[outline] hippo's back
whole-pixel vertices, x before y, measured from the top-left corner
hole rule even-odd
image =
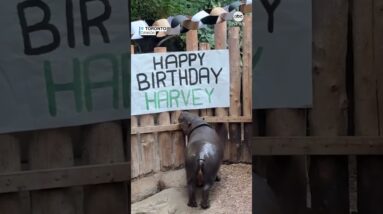
[[[189,135],[189,139],[188,137],[189,142],[198,141],[202,141],[211,143],[217,145],[217,147],[222,147],[223,144],[220,139],[215,130],[209,126],[201,126],[193,130],[193,132]]]

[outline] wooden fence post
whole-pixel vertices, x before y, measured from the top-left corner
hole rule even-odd
[[[172,132],[172,140],[174,155],[173,153],[173,158],[174,162],[173,162],[175,170],[183,166],[184,165],[184,161],[185,155],[184,157],[185,145],[185,139],[184,135],[182,131],[176,131]],[[180,112],[181,111],[175,111],[171,112],[171,123],[174,124],[178,123],[178,119]]]
[[[161,170],[164,170],[171,169],[173,165],[173,158],[172,160],[173,149],[172,140],[170,132],[160,132],[158,135],[159,146],[161,165]],[[169,112],[160,112],[158,118],[158,124],[161,125],[170,125],[170,116]],[[167,51],[166,47],[156,47],[154,50],[155,53],[163,53]]]
[[[379,129],[383,124],[382,118],[379,118],[383,112],[380,107],[383,101],[383,95],[382,91],[383,77],[381,70],[383,65],[382,61],[383,53],[383,32],[382,28],[383,20],[382,12],[378,10],[383,7],[383,1],[379,1],[367,0],[368,1],[353,0],[352,21],[353,25],[354,81],[354,92],[355,96],[354,101],[355,135],[360,136],[377,136],[383,133]],[[382,202],[383,194],[383,187],[382,183],[383,177],[383,156],[357,156],[358,202],[358,213],[363,214],[374,214],[383,213],[383,206]]]
[[[227,22],[225,21],[214,25],[215,50],[216,49],[226,49],[227,47]],[[220,136],[222,140],[225,144],[224,156],[224,160],[230,160],[230,146],[229,142],[227,138],[228,134],[227,125],[229,124],[219,123],[215,126],[215,127],[218,134]],[[215,116],[227,116],[228,114],[228,110],[224,108],[216,108],[215,111]]]
[[[243,25],[243,40],[242,44],[243,54],[243,70],[242,74],[243,108],[243,116],[248,116],[248,117],[252,116],[252,55],[252,13],[245,15]],[[250,144],[252,136],[253,124],[258,123],[253,119],[252,123],[244,123],[244,139],[241,146],[241,151],[240,153],[241,157],[241,161],[246,162],[252,162]]]
[[[313,0],[313,71],[314,95],[310,121],[310,133],[314,136],[330,136],[347,135],[347,112],[346,77],[347,28],[348,24],[348,9],[349,5],[347,0]],[[313,213],[340,214],[349,214],[348,165],[347,156],[312,156],[310,162],[310,179]]]
[[[379,131],[380,135],[383,135],[383,74],[382,70],[383,66],[383,22],[383,1],[381,0],[374,1],[375,6],[374,11],[374,41],[375,45],[374,56],[375,61],[374,64],[374,69],[378,74],[377,78],[378,92],[379,114],[379,125],[380,129]],[[383,207],[382,203],[377,202],[383,198],[383,183],[382,185],[383,175],[382,169],[383,163],[383,159],[381,155],[376,162],[375,167],[371,170],[374,174],[371,176],[376,176],[374,181],[370,181],[376,185],[374,188],[374,193],[376,194],[374,198],[375,203],[380,207],[376,210],[376,214],[379,211],[383,212]]]
[[[50,130],[36,131],[32,140],[29,146],[29,161],[31,169],[45,169],[63,167],[69,167],[74,165],[72,141],[71,137],[66,129],[52,129]],[[57,188],[59,189],[40,190],[31,192],[31,205],[32,209],[31,213],[36,214],[49,214],[53,213],[62,214],[71,214],[76,213],[76,205],[72,189],[70,188]]]
[[[233,27],[229,29],[228,38],[230,62],[230,105],[229,112],[230,116],[241,116],[241,70],[240,63],[241,59],[240,54],[240,46],[239,44],[240,40],[239,31],[239,27]],[[230,162],[238,162],[239,160],[240,149],[241,139],[241,123],[229,123],[230,147]]]
[[[140,145],[137,134],[132,135],[129,133],[128,132],[128,137],[130,137],[130,141],[131,157],[131,171],[132,173],[131,178],[134,178],[140,175]],[[138,118],[135,116],[131,116],[131,128],[135,128],[138,127]],[[134,54],[134,45],[131,45],[131,54]]]
[[[189,51],[194,51],[198,50],[198,31],[196,30],[189,30],[186,34],[186,50]]]
[[[124,156],[122,127],[119,122],[106,122],[85,127],[84,133],[85,145],[85,152],[84,156],[87,164],[100,164],[120,162],[124,162],[125,160]],[[123,214],[128,213],[129,202],[127,200],[128,197],[125,183],[111,183],[107,184],[91,185],[84,187],[84,214],[105,214],[114,213]]]
[[[383,107],[382,109],[383,103],[383,76],[382,72],[383,64],[383,60],[381,60],[383,56],[383,27],[382,29],[383,21],[383,1],[381,0],[375,0],[374,3],[375,7],[373,8],[374,20],[374,42],[375,46],[374,53],[374,60],[375,58],[374,65],[374,69],[378,72],[377,76],[378,82],[377,81],[378,88],[378,92],[379,114],[380,133],[382,136],[383,130]]]
[[[155,164],[156,166],[155,160],[156,150],[155,145],[156,141],[155,136],[153,133],[146,133],[138,135],[140,136],[140,138],[139,145],[141,149],[140,170],[140,175],[149,173],[155,170]],[[154,118],[153,116],[149,114],[150,115],[143,115],[139,117],[140,122],[140,126],[144,127],[147,126],[154,126]]]
[[[198,49],[198,31],[196,30],[189,30],[186,34],[186,51],[197,51]],[[189,112],[199,115],[199,110],[190,110]]]
[[[202,109],[201,112],[201,116],[213,116],[213,109],[209,108],[211,109]],[[209,43],[199,43],[199,49],[202,50],[210,50],[210,46]]]
[[[21,170],[21,162],[19,142],[13,135],[4,134],[0,136],[0,173],[3,173],[19,171]],[[6,194],[0,194],[0,213],[13,214],[21,214],[22,212],[20,208],[20,200],[19,193],[8,193]]]
[[[287,214],[302,214],[306,213],[306,173],[305,156],[283,156],[277,157],[275,156],[270,158],[267,167],[266,172],[268,181],[271,187],[275,192],[282,210]],[[276,109],[266,111],[266,136],[306,136],[306,117],[305,110]]]

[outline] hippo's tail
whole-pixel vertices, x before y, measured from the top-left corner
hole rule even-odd
[[[198,159],[198,165],[201,170],[202,170],[205,160],[203,159]]]
[[[203,177],[204,171],[204,164],[205,160],[203,159],[198,159],[198,163],[197,178],[197,185],[198,187],[202,187],[204,183],[203,179],[204,175]]]

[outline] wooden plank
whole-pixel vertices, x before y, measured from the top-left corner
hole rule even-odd
[[[42,170],[35,170],[21,171],[10,173],[0,173],[0,193],[5,193],[23,191],[39,190],[77,186],[94,184],[111,183],[125,181],[129,181],[130,177],[130,162],[125,162],[121,163],[103,164],[63,168],[48,169]]]
[[[382,12],[378,10],[383,6],[383,1],[369,0],[365,1],[353,0],[353,10],[352,12],[353,22],[354,72],[354,90],[355,96],[354,100],[355,135],[368,136],[377,136],[382,133],[379,129],[382,119],[378,117],[383,113],[380,107],[382,103],[383,97],[381,84],[383,83],[383,76],[381,71],[383,52],[382,50],[379,55],[379,49],[383,45],[382,34],[381,27],[383,23],[380,19],[382,19]],[[383,205],[381,202],[383,195],[383,187],[382,183],[383,177],[383,156],[357,156],[357,183],[358,191],[357,195],[358,201],[358,211],[361,213],[370,213],[374,214],[383,212]]]
[[[286,214],[298,214],[305,213],[306,205],[306,173],[305,156],[280,156],[271,158],[267,164],[267,178],[270,185],[276,194],[278,200],[282,210],[285,210]],[[266,113],[266,136],[306,136],[306,117],[304,110],[283,109],[267,110]]]
[[[131,133],[132,135],[157,132],[175,131],[180,130],[180,126],[178,123],[178,116],[175,116],[176,120],[172,124],[168,125],[156,125],[141,127],[131,127]],[[202,118],[209,123],[241,123],[239,122],[246,123],[250,123],[252,122],[252,118],[244,117],[233,117],[229,116],[223,117],[214,117],[206,116]]]
[[[252,117],[252,14],[246,14],[244,18],[243,27],[243,40],[242,44],[243,54],[243,58],[242,85],[243,114],[242,115],[246,117]],[[244,134],[244,139],[242,142],[240,155],[242,163],[243,162],[251,163],[252,159],[251,155],[250,142],[252,135],[253,125],[256,121],[252,121],[253,124],[243,124]]]
[[[140,175],[149,173],[155,170],[155,156],[156,155],[155,151],[155,142],[156,144],[155,135],[152,133],[146,133],[140,135],[140,144],[141,150],[140,169]],[[140,127],[153,126],[154,126],[154,117],[151,115],[143,115],[139,117],[140,123]]]
[[[45,169],[61,167],[68,167],[73,166],[74,162],[72,143],[72,141],[67,129],[53,129],[49,130],[36,131],[32,140],[29,145],[29,161],[30,169]],[[31,201],[32,213],[46,213],[69,214],[75,213],[76,209],[75,200],[73,200],[74,194],[73,189],[69,188],[59,188],[61,189],[40,190],[31,192]]]
[[[374,12],[373,10],[374,18],[374,70],[377,75],[378,96],[379,114],[379,132],[380,136],[383,135],[383,74],[382,70],[383,66],[383,6],[383,0],[374,0]],[[373,185],[373,190],[370,194],[371,203],[375,205],[372,209],[370,205],[370,210],[374,211],[370,213],[383,213],[383,204],[378,202],[383,198],[383,182],[382,184],[383,177],[383,173],[381,169],[383,168],[383,157],[382,156],[378,157],[375,157],[375,160],[372,160],[373,164],[369,165],[372,166],[368,175],[371,179],[368,181],[370,185]]]
[[[242,45],[243,53],[243,63],[242,80],[243,102],[242,109],[243,107],[243,114],[241,115],[251,117],[252,115],[252,16],[251,14],[247,14],[244,18],[243,29],[243,41]]]
[[[214,31],[215,45],[215,49],[226,49],[227,47],[227,22],[225,21],[214,25]],[[223,108],[216,108],[215,111],[215,115],[218,116],[227,116],[228,114],[228,113],[227,109]]]
[[[229,51],[230,63],[230,101],[229,116],[240,116],[242,112],[241,111],[241,69],[240,64],[241,60],[240,51],[240,46],[239,42],[240,38],[239,33],[240,27],[233,27],[229,29],[228,38]],[[241,141],[241,127],[240,123],[235,123],[233,124],[229,124],[230,146],[230,162],[238,162],[239,158]]]
[[[227,22],[226,21],[219,23],[215,25],[214,26],[214,31],[215,45],[215,49],[226,49],[227,47]]]
[[[346,77],[346,63],[348,24],[348,15],[349,1],[345,0],[313,0],[313,89],[314,93],[313,102],[313,107],[310,113],[310,134],[314,136],[334,136],[347,134],[347,110]],[[349,213],[348,166],[348,160],[346,156],[313,156],[310,160],[310,170],[309,175],[310,179],[312,202],[312,208],[314,212],[321,213],[335,214]]]
[[[198,49],[198,31],[196,30],[189,30],[186,34],[186,51],[197,51]],[[199,110],[189,110],[191,113],[199,115]]]
[[[353,46],[354,50],[353,52],[354,88],[354,107],[355,111],[354,115],[355,127],[355,135],[362,135],[379,136],[379,126],[378,109],[376,91],[377,93],[377,70],[374,70],[374,56],[373,25],[373,0],[367,0],[363,1],[357,0],[353,0]]]
[[[84,131],[84,138],[85,142],[84,149],[84,162],[88,164],[94,164],[119,163],[125,161],[123,145],[123,136],[121,124],[118,122],[108,122],[87,126]],[[89,185],[84,187],[84,214],[98,214],[121,213],[128,213],[128,193],[126,189],[126,185],[122,182],[121,183]]]
[[[265,156],[276,155],[383,155],[383,137],[353,137],[349,136],[329,137],[317,137],[312,136],[308,137],[254,137],[252,140],[252,154]]]
[[[8,134],[0,135],[0,173],[6,173],[21,170],[21,159],[20,155],[21,153],[19,143],[17,139],[13,136]],[[14,214],[21,214],[22,212],[20,205],[21,200],[17,193],[10,193],[6,194],[0,194],[0,209],[1,213]],[[0,179],[4,177],[0,175]]]
[[[242,4],[240,7],[240,11],[244,13],[251,13],[252,11],[252,4]]]
[[[230,82],[231,87],[230,96],[230,102],[229,115],[232,116],[237,116],[237,117],[241,115],[241,75],[240,60],[241,62],[239,40],[240,38],[239,33],[240,27],[233,27],[229,29],[228,38],[229,47],[230,69]],[[237,124],[232,124],[235,125]]]
[[[264,114],[260,114],[265,112],[261,110],[254,110],[253,115],[253,129],[251,130],[252,134],[253,135],[249,137],[248,142],[252,156],[252,168],[255,173],[265,178],[267,177],[267,164],[271,158],[271,156],[260,156],[257,154],[259,150],[257,149],[259,148],[253,149],[258,145],[259,139],[269,138],[271,137],[258,137],[264,135],[264,133],[262,133],[261,127],[264,127]]]
[[[353,0],[352,16],[353,42],[353,48],[354,94],[354,113],[355,135],[361,136],[365,135],[374,136],[379,136],[379,125],[377,91],[377,70],[374,69],[374,21],[373,14],[374,0],[361,1]],[[381,160],[374,156],[357,156],[357,206],[360,213],[382,213],[381,204],[381,193],[382,189],[380,184],[382,179],[381,173],[377,173],[381,167],[374,169]]]
[[[117,162],[121,162],[125,161],[123,149],[123,143],[122,128],[120,122],[105,122],[84,127],[83,133],[85,140],[84,144],[85,144],[84,156],[86,163],[91,164],[100,164]]]
[[[172,156],[173,150],[172,146],[173,146],[170,132],[162,132],[158,134],[159,147],[160,157],[161,170],[165,171],[166,170],[171,169],[173,165],[173,160]],[[161,125],[170,125],[170,116],[169,112],[161,112],[158,117],[158,124]],[[156,53],[161,53],[166,52],[166,47],[158,47],[154,49],[155,54]]]
[[[131,127],[130,140],[131,160],[131,167],[132,178],[139,176],[140,172],[140,145],[138,139],[137,133],[132,133],[132,130],[137,128],[138,126],[138,118],[135,116],[131,116]],[[131,54],[134,54],[134,45],[131,45]],[[128,136],[129,138],[129,133]]]
[[[374,37],[373,35],[374,41],[374,69],[377,74],[377,78],[378,82],[377,84],[378,88],[378,92],[379,114],[379,120],[380,134],[382,134],[383,132],[383,107],[382,109],[383,103],[383,73],[382,75],[383,62],[382,57],[383,59],[383,27],[382,29],[383,21],[383,0],[374,0],[374,12],[373,10],[374,18]]]
[[[127,119],[129,120],[124,120],[122,121],[123,125],[123,134],[124,136],[123,141],[125,148],[125,155],[126,153],[125,162],[127,162],[129,164],[129,168],[125,170],[131,173],[129,173],[129,178],[125,181],[126,195],[127,206],[126,209],[129,213],[131,209],[131,183],[132,177],[131,158],[132,160],[131,153],[132,155],[131,146],[131,136],[130,132],[131,128],[131,119]]]
[[[172,159],[173,147],[172,140],[170,132],[162,132],[158,134],[158,139],[160,148],[160,156],[161,170],[167,170],[171,168],[172,168],[173,164],[173,157]],[[160,113],[158,118],[159,122],[159,124],[166,124],[164,125],[170,124],[170,116],[168,112],[164,112]]]
[[[227,22],[225,21],[214,25],[215,50],[216,49],[226,49],[227,47]],[[215,128],[222,141],[225,145],[224,146],[224,160],[229,160],[230,158],[230,145],[228,142],[228,137],[227,139],[228,133],[227,124],[221,123],[220,123],[215,126]],[[228,109],[226,108],[216,108],[215,111],[215,116],[223,117],[228,115]]]
[[[253,118],[253,123],[249,124],[248,123],[244,124],[243,123],[244,134],[244,138],[241,145],[240,152],[240,161],[246,163],[252,163],[251,143],[252,138],[254,135],[254,126],[256,127],[259,125],[255,124],[259,122],[254,119]]]
[[[189,51],[193,51],[198,50],[198,31],[196,30],[189,30],[186,34],[186,50]]]
[[[130,136],[130,141],[131,159],[131,166],[132,178],[134,178],[138,176],[140,171],[140,163],[139,165],[140,159],[140,154],[139,143],[137,133],[131,133]],[[135,129],[139,126],[138,125],[137,117],[132,117],[131,122],[131,130]]]
[[[177,122],[177,124],[163,125],[155,125],[143,127],[132,127],[131,131],[131,135],[142,134],[149,133],[160,132],[175,131],[180,130],[180,126]]]
[[[172,141],[173,147],[173,163],[175,168],[179,168],[183,166],[184,165],[184,161],[185,143],[185,137],[182,131],[174,131],[173,133],[172,131],[172,135],[173,143]],[[177,125],[178,127],[178,119],[180,112],[181,111],[173,111],[175,112],[171,112],[171,119],[172,125]]]
[[[200,110],[201,114],[201,116],[213,116],[213,109],[209,108],[210,109],[202,109]],[[208,43],[199,43],[199,49],[202,50],[210,50],[210,44]]]

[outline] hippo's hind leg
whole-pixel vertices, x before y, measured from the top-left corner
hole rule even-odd
[[[196,174],[197,166],[193,161],[187,160],[186,161],[185,166],[186,170],[187,184],[188,190],[189,200],[187,205],[191,207],[196,207],[198,206],[196,200],[196,188],[197,176]]]
[[[213,186],[214,180],[215,179],[208,179],[210,180],[205,180],[205,181],[202,192],[202,200],[200,206],[201,204],[201,208],[206,209],[210,207],[209,200],[209,192],[212,186]]]
[[[188,188],[189,200],[187,205],[191,207],[196,207],[198,206],[196,200],[196,193],[195,195],[196,189],[196,184],[193,180],[193,182],[188,182]]]

